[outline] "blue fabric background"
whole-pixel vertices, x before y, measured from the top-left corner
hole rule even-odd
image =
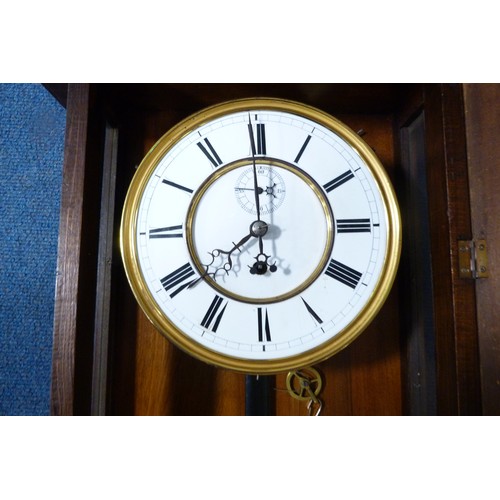
[[[50,391],[55,278],[65,123],[66,111],[41,84],[0,84],[0,380],[0,415],[48,415],[50,410]]]

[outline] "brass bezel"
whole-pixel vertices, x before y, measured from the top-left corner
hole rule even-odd
[[[263,158],[258,157],[255,162],[260,165],[271,165],[285,169],[297,176],[309,186],[319,200],[325,216],[327,236],[325,247],[318,265],[308,278],[299,286],[284,294],[270,298],[260,299],[245,297],[231,292],[213,280],[207,278],[206,282],[216,290],[228,297],[238,301],[250,304],[269,304],[289,299],[304,290],[316,280],[326,266],[329,257],[333,246],[333,216],[330,205],[320,187],[308,174],[297,167],[281,160],[267,157]],[[204,271],[204,267],[198,257],[192,237],[193,224],[197,207],[201,199],[212,184],[225,174],[239,167],[252,165],[252,157],[235,161],[219,168],[208,177],[194,194],[187,212],[185,231],[186,240],[191,259],[201,275]]]
[[[199,359],[213,365],[244,373],[259,374],[271,374],[311,366],[328,358],[346,347],[362,333],[382,307],[392,287],[397,271],[401,249],[401,219],[395,192],[383,166],[371,149],[359,136],[343,123],[326,113],[308,105],[288,100],[268,98],[254,98],[231,101],[209,107],[183,120],[162,136],[145,157],[138,168],[129,188],[124,205],[120,231],[120,246],[126,274],[136,299],[148,318],[164,336],[186,352]],[[145,284],[137,259],[136,234],[138,209],[146,185],[154,170],[166,152],[188,133],[209,121],[230,113],[257,109],[281,111],[299,115],[321,124],[341,137],[354,149],[367,165],[375,180],[386,209],[387,245],[383,268],[371,296],[364,307],[351,323],[335,336],[322,344],[301,354],[288,357],[268,360],[256,360],[224,355],[202,346],[179,330],[159,308]]]

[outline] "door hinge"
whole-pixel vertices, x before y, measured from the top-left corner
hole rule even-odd
[[[459,274],[460,278],[473,279],[488,278],[488,261],[486,240],[459,240],[458,244],[459,270]]]

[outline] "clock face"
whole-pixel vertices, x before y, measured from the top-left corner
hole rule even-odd
[[[400,225],[396,200],[384,170],[368,146],[339,121],[313,108],[288,101],[253,99],[217,105],[189,118],[163,136],[144,160],[132,182],[124,208],[121,241],[126,272],[138,302],[159,330],[181,348],[209,363],[248,373],[271,373],[313,364],[344,348],[366,327],[383,303],[392,285],[399,257]]]

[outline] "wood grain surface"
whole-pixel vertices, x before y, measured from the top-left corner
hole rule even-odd
[[[78,301],[78,288],[80,277],[80,258],[85,167],[85,157],[87,133],[89,100],[89,85],[70,85],[68,89],[69,104],[67,110],[66,140],[64,155],[63,184],[61,196],[61,207],[55,300],[51,409],[52,415],[72,415],[73,411],[77,305]]]
[[[482,399],[484,415],[500,415],[500,274],[498,270],[500,266],[500,226],[499,222],[500,206],[500,162],[500,144],[498,140],[500,132],[500,84],[464,84],[465,108],[467,115],[467,139],[473,235],[474,239],[487,239],[489,278],[476,281],[478,325],[480,350]]]

